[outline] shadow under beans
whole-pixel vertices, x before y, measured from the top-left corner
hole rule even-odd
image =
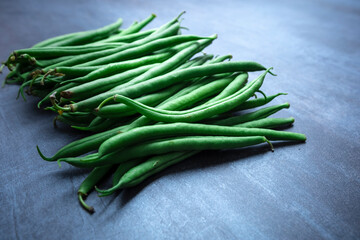
[[[120,198],[121,203],[120,206],[124,206],[140,193],[143,189],[153,182],[160,178],[173,174],[189,171],[193,171],[219,166],[223,164],[228,164],[232,162],[245,161],[252,161],[256,160],[254,157],[269,153],[271,151],[268,145],[263,144],[263,145],[248,147],[239,149],[220,151],[203,151],[175,165],[171,166],[156,174],[151,176],[138,185],[131,188],[124,189],[116,194],[120,195]],[[281,141],[277,142],[272,142],[275,150],[281,147],[290,146],[299,144],[299,142],[290,142]]]
[[[90,173],[92,169],[86,168],[78,168],[72,167],[64,169],[64,167],[60,168],[59,167],[58,171],[53,172],[52,170],[51,174],[55,177],[59,177],[61,179],[69,179],[70,177],[74,177],[83,176],[84,174],[88,174]],[[54,164],[57,164],[55,161]]]

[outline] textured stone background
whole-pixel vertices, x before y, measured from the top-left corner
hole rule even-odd
[[[282,1],[278,0],[270,1],[159,1],[25,1],[19,1],[0,1],[0,59],[5,59],[12,50],[28,47],[43,39],[61,34],[100,27],[122,17],[126,26],[153,13],[159,15],[148,28],[159,26],[186,9],[183,25],[189,28],[191,34],[206,35],[216,33],[220,36],[206,52],[217,54],[233,54],[235,60],[255,60],[266,66],[273,66],[278,77],[268,76],[263,87],[266,93],[289,92],[288,96],[279,97],[273,103],[290,102],[291,108],[275,115],[296,117],[295,125],[289,130],[305,133],[309,139],[306,144],[275,144],[275,153],[270,152],[266,145],[241,150],[204,152],[151,178],[139,186],[105,198],[98,198],[94,193],[86,200],[98,210],[94,215],[89,215],[79,206],[76,196],[77,188],[86,175],[88,170],[79,170],[65,165],[60,170],[56,163],[52,164],[41,160],[34,146],[39,145],[47,155],[53,154],[58,148],[84,135],[63,126],[58,129],[52,127],[53,114],[36,109],[36,99],[29,98],[27,102],[16,100],[18,86],[7,86],[0,90],[0,156],[1,160],[0,179],[2,186],[0,190],[0,239],[360,239],[360,135],[360,78],[359,70],[360,60],[360,1]]]

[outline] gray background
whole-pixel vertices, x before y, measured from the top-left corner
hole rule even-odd
[[[119,17],[124,18],[124,26],[128,26],[132,21],[144,19],[151,13],[159,15],[148,28],[159,26],[186,9],[182,25],[189,28],[191,34],[204,35],[218,34],[219,38],[205,51],[216,54],[233,54],[235,60],[255,60],[266,66],[273,66],[278,77],[268,76],[262,89],[268,94],[288,92],[288,96],[279,97],[273,103],[290,102],[291,108],[278,113],[277,117],[293,116],[296,120],[290,131],[306,133],[308,140],[305,144],[275,144],[275,153],[270,152],[266,145],[240,150],[202,153],[151,178],[139,186],[105,198],[98,198],[94,192],[86,201],[98,211],[91,216],[79,206],[76,196],[77,188],[88,172],[64,165],[60,170],[56,164],[42,161],[34,148],[37,144],[49,156],[62,146],[85,135],[63,126],[57,129],[52,128],[52,114],[35,108],[36,99],[29,97],[27,102],[15,99],[18,86],[7,86],[0,91],[0,154],[1,158],[0,179],[2,186],[0,190],[0,239],[7,239],[360,239],[360,177],[359,145],[360,89],[359,83],[360,47],[360,1],[352,1],[178,1],[26,1],[0,1],[0,59],[4,60],[12,50],[27,47],[46,38],[70,32],[97,28],[114,21]]]

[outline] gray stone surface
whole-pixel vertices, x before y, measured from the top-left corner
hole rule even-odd
[[[360,60],[360,1],[278,1],[159,1],[25,1],[0,1],[0,59],[5,59],[12,50],[27,47],[46,38],[61,34],[100,27],[122,17],[126,27],[134,20],[141,20],[153,12],[159,15],[149,27],[158,26],[177,15],[181,11],[186,10],[182,24],[190,29],[189,33],[203,35],[216,33],[220,36],[206,52],[217,54],[233,54],[235,60],[254,60],[273,67],[279,77],[267,77],[263,88],[266,93],[288,92],[287,96],[279,97],[274,103],[291,102],[291,109],[282,111],[275,116],[293,116],[296,120],[290,131],[306,133],[308,140],[306,144],[275,144],[275,153],[270,152],[266,145],[241,150],[204,152],[151,178],[139,186],[105,198],[99,198],[93,193],[88,199],[88,203],[95,206],[97,212],[90,216],[79,206],[76,196],[77,188],[88,172],[64,165],[60,170],[57,165],[42,161],[34,146],[39,145],[47,155],[53,154],[58,148],[85,135],[63,126],[57,130],[52,127],[53,114],[36,109],[36,99],[28,98],[27,102],[15,99],[18,86],[8,86],[0,90],[0,156],[1,160],[0,177],[0,239],[360,239],[360,135],[360,78],[359,70]]]

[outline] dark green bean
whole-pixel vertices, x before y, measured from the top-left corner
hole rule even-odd
[[[145,44],[154,40],[160,38],[176,35],[179,28],[179,24],[174,24],[171,26],[162,32],[161,32],[157,34],[156,35],[152,34],[149,36],[140,40],[125,45],[117,48],[90,53],[80,55],[59,63],[48,66],[44,69],[45,73],[51,69],[61,66],[72,66],[77,65],[82,66],[86,65],[87,66],[91,66],[91,64],[81,64],[84,63],[90,63],[92,60],[111,55],[111,54],[120,52],[126,49],[128,49]],[[115,61],[109,61],[112,62],[117,62]],[[96,64],[99,65],[103,65],[101,64]]]
[[[185,84],[178,84],[162,91],[139,97],[137,100],[138,101],[142,103],[150,106],[154,106],[165,100],[177,92],[184,87]],[[129,107],[123,104],[111,104],[113,105],[109,105],[102,107],[99,111],[95,111],[95,115],[106,118],[118,118],[126,116],[130,116],[138,113]]]
[[[193,78],[207,76],[220,73],[232,72],[241,71],[254,71],[265,70],[265,67],[257,63],[253,62],[227,62],[225,63],[215,63],[210,65],[199,66],[193,67],[171,72],[167,74],[150,79],[147,81],[132,85],[124,89],[120,89],[115,91],[109,91],[105,93],[97,95],[82,101],[72,104],[64,110],[69,111],[87,111],[91,110],[101,103],[105,99],[114,95],[117,94],[134,98],[139,96],[153,92],[167,87],[177,83],[181,81],[188,81]]]
[[[86,67],[71,67],[74,68],[96,68],[96,70],[90,72],[86,75],[78,78],[69,80],[64,82],[74,82],[85,83],[102,77],[106,77],[128,70],[145,65],[162,62],[171,57],[174,52],[168,52],[166,53],[158,54],[154,55],[146,56],[139,58],[120,62],[116,63],[112,63],[107,65],[103,65],[102,67],[98,66]],[[56,72],[62,73],[63,66],[59,68],[55,68]]]
[[[94,211],[94,208],[90,206],[85,203],[84,199],[88,194],[94,187],[109,171],[112,167],[112,165],[107,165],[109,166],[106,166],[95,168],[92,171],[81,184],[78,190],[78,198],[80,203],[84,208],[86,210],[91,213],[95,212]]]
[[[118,102],[124,103],[145,116],[156,121],[165,122],[194,122],[202,120],[218,114],[226,112],[234,108],[244,102],[249,98],[259,89],[262,84],[266,74],[268,72],[272,69],[270,68],[262,74],[255,80],[242,89],[238,92],[226,98],[213,103],[213,105],[206,105],[201,109],[196,109],[196,111],[191,110],[187,111],[182,111],[178,112],[174,111],[169,111],[156,109],[142,104],[132,100],[124,96],[119,95],[115,95],[114,99]]]
[[[125,35],[121,35],[119,34],[113,35],[105,39],[98,41],[94,43],[90,44],[91,45],[95,44],[120,42],[129,43],[143,38],[148,36],[156,31],[156,29],[150,29],[150,30],[134,33]]]
[[[231,117],[226,116],[224,119],[219,118],[211,119],[204,121],[204,122],[208,124],[212,124],[228,126],[234,125],[247,122],[250,121],[268,117],[269,116],[273,114],[274,114],[282,109],[291,107],[289,103],[285,103],[277,105],[276,105],[260,109],[254,112],[249,113],[237,116]]]
[[[142,74],[152,68],[156,67],[160,63],[156,63],[152,64],[146,65],[117,74],[104,78],[97,79],[93,81],[89,82],[71,88],[65,89],[67,90],[61,92],[60,96],[67,98],[71,98],[72,101],[82,100],[92,96],[109,90],[114,87],[119,86]]]
[[[291,125],[295,121],[293,117],[289,117],[291,118],[266,118],[250,121],[243,123],[235,125],[234,126],[238,127],[257,128],[275,128],[287,126]]]
[[[149,17],[140,22],[135,25],[132,26],[127,29],[124,30],[118,34],[118,35],[122,36],[130,34],[139,32],[139,31],[151,22],[156,16],[155,14],[151,14]]]
[[[288,140],[305,141],[306,139],[305,135],[297,133],[256,128],[248,128],[229,126],[231,127],[223,126],[211,125],[192,123],[173,123],[171,124],[166,124],[154,125],[136,128],[110,138],[101,144],[98,151],[99,157],[103,156],[112,152],[124,150],[127,146],[135,145],[150,140],[172,137],[183,136],[198,136],[202,135],[211,136],[263,136],[270,140]]]
[[[99,45],[85,46],[81,46],[59,47],[52,47],[36,48],[32,48],[16,50],[11,54],[15,56],[15,57],[24,54],[28,54],[38,59],[43,58],[52,58],[64,56],[83,54],[86,53],[99,51],[108,49],[112,49],[124,45],[120,43],[108,43],[106,44]]]
[[[173,152],[155,156],[142,163],[135,165],[133,161],[128,161],[123,163],[119,165],[118,169],[121,171],[122,175],[118,179],[114,179],[113,183],[113,187],[105,190],[101,190],[95,186],[96,191],[100,192],[100,196],[107,196],[111,194],[115,191],[122,188],[132,187],[140,183],[150,176],[158,172],[159,172],[167,167],[179,162],[190,157],[190,156],[194,155],[200,151],[190,151],[188,152]],[[135,166],[130,169],[126,172],[124,174],[121,168],[123,164],[132,164]]]
[[[69,46],[82,44],[91,42],[105,38],[109,36],[114,32],[120,27],[122,23],[122,19],[119,19],[114,23],[98,29],[86,32],[82,34],[76,35],[70,38],[59,41],[51,45],[54,46]]]
[[[207,137],[200,136],[196,137],[189,137],[173,138],[160,141],[153,141],[130,147],[125,150],[114,152],[97,158],[96,154],[87,157],[73,158],[67,158],[59,159],[57,163],[66,162],[77,167],[94,167],[103,166],[109,164],[116,164],[136,158],[144,157],[152,155],[161,154],[178,151],[211,150],[238,148],[255,145],[266,142],[272,145],[265,137],[261,136],[239,137],[229,137],[217,136]]]
[[[69,157],[73,157],[78,156],[97,149],[104,141],[120,132],[124,132],[137,127],[146,125],[151,123],[153,121],[145,117],[140,117],[127,126],[116,127],[116,128],[81,139],[73,142],[63,147],[53,156],[49,158],[44,156],[41,152],[37,145],[37,147],[39,154],[44,160],[51,161],[55,161],[60,158]],[[204,86],[200,86],[194,85],[196,88],[192,87],[191,91],[185,95],[181,95],[174,99],[158,106],[162,109],[173,110],[180,110],[185,108],[190,105],[207,97],[217,93],[221,90],[223,85],[218,82],[218,80],[208,84]],[[227,85],[228,83],[224,84]]]
[[[201,37],[193,35],[178,35],[176,36],[171,36],[163,38],[156,39],[141,45],[118,52],[116,52],[113,54],[104,56],[91,61],[88,61],[78,66],[92,66],[101,65],[109,63],[121,61],[127,59],[131,59],[149,54],[153,52],[166,47],[170,47],[185,42],[203,39],[211,39],[215,37]],[[149,38],[152,36],[150,34]]]

